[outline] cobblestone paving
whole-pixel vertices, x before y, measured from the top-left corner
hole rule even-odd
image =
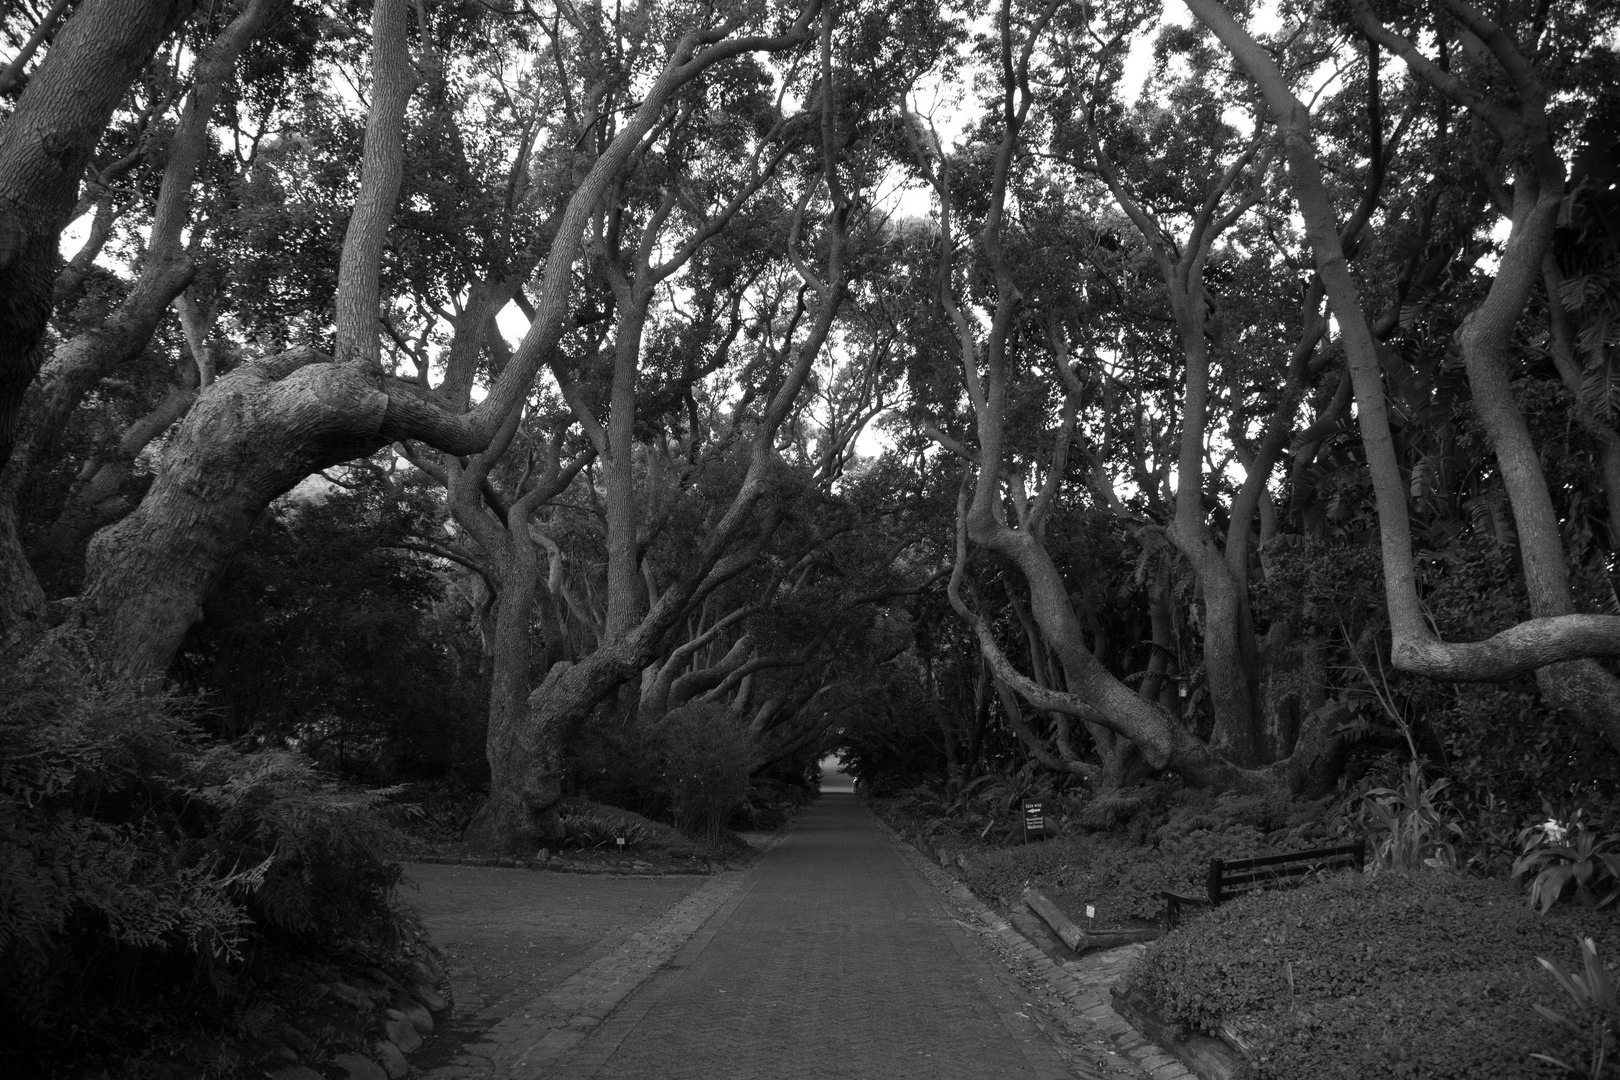
[[[786,842],[758,866],[744,886],[657,976],[548,1073],[511,1073],[582,1080],[838,1078],[996,1078],[1145,1077],[1147,1072],[1104,1048],[1101,1064],[1053,1041],[1054,1026],[944,904],[859,803],[849,794],[827,793],[807,812]]]

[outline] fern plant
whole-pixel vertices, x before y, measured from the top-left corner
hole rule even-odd
[[[392,792],[358,792],[322,775],[307,759],[284,751],[247,752],[209,743],[192,721],[186,701],[94,674],[68,639],[35,656],[0,658],[0,1009],[21,1021],[23,1040],[6,1049],[45,1058],[57,1053],[84,1055],[88,1037],[111,1058],[128,1053],[120,1039],[150,1038],[164,1023],[153,1002],[206,1002],[228,1014],[241,987],[253,981],[253,957],[273,953],[326,957],[357,947],[382,956],[398,934],[392,895],[400,870],[391,857],[400,840],[381,810]]]

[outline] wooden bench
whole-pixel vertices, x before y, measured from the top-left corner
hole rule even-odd
[[[1261,889],[1291,887],[1302,884],[1316,874],[1342,870],[1361,870],[1365,864],[1366,846],[1364,838],[1353,844],[1237,860],[1212,859],[1209,866],[1207,896],[1191,896],[1166,890],[1161,894],[1166,903],[1166,927],[1173,930],[1178,922],[1182,903],[1213,907],[1247,893]]]

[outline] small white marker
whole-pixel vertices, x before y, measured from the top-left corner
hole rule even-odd
[[[1086,915],[1088,919],[1093,919],[1095,915],[1095,909],[1093,905],[1086,905]]]

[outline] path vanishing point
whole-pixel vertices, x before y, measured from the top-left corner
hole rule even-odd
[[[957,918],[938,892],[852,792],[828,791],[801,815],[789,834],[751,869],[703,883],[665,914],[565,981],[514,1007],[451,1061],[428,1069],[428,1080],[551,1078],[564,1080],[777,1080],[854,1077],[893,1080],[990,1080],[1007,1077],[1053,1080],[1107,1076],[1146,1078],[1149,1073],[1119,1056],[1096,1070],[1061,1052],[1028,995],[969,925]],[[483,871],[557,880],[574,875],[527,875],[520,871]],[[591,882],[594,890],[633,882]]]

